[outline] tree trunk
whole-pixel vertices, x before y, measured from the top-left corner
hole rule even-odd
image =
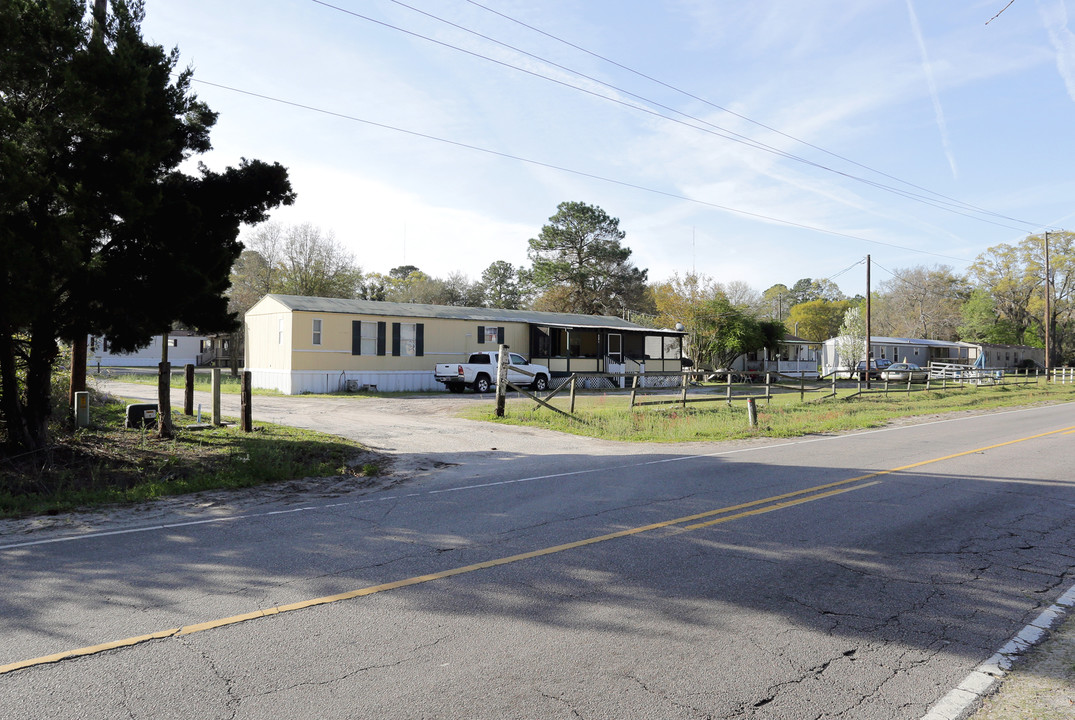
[[[73,410],[75,393],[86,390],[87,355],[87,333],[76,332],[72,345],[68,405]]]
[[[24,410],[20,397],[14,337],[10,332],[2,332],[0,336],[0,417],[4,421],[7,436],[4,444],[12,448],[30,448],[32,444],[25,421]]]
[[[50,323],[46,323],[48,327],[42,328],[36,324],[31,326],[30,350],[27,363],[25,386],[25,428],[29,439],[28,448],[34,450],[46,447],[48,440],[48,423],[51,412],[51,373],[57,353],[56,335]]]
[[[171,438],[173,433],[171,418],[170,387],[170,365],[168,357],[169,339],[168,333],[162,333],[162,344],[161,361],[159,365],[158,384],[158,437],[162,439]]]

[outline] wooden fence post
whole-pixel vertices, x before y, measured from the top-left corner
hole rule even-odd
[[[246,370],[242,372],[241,387],[241,417],[240,424],[242,432],[252,432],[252,371]]]
[[[189,363],[184,366],[185,376],[184,403],[184,414],[191,417],[194,413],[194,391],[195,369],[194,365]]]
[[[170,392],[171,364],[166,361],[159,363],[158,386],[158,438],[172,438],[172,430]]]
[[[689,372],[684,372],[682,381],[681,402],[682,407],[685,411],[686,406],[686,402],[687,392],[689,380]]]
[[[575,411],[576,387],[576,377],[573,373],[568,380],[570,384],[569,392],[570,402],[570,411],[573,415]]]
[[[212,424],[216,426],[222,425],[221,408],[221,371],[219,367],[215,367],[211,369],[211,382],[212,386],[211,391]]]
[[[507,352],[509,346],[500,344],[498,354],[498,362],[496,384],[496,402],[495,417],[504,417],[506,400],[508,355]]]
[[[726,391],[727,397],[727,403],[730,408],[732,405],[732,372],[729,370],[727,374],[727,387]]]
[[[636,374],[633,379],[632,384],[632,390],[630,398],[630,406],[633,410],[637,394],[637,391],[639,383],[639,376],[640,375]]]

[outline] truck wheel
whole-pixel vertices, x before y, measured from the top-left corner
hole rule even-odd
[[[473,384],[474,392],[483,393],[489,392],[491,385],[489,376],[480,373],[476,378]]]
[[[447,386],[448,390],[452,393],[461,393],[465,390],[465,385],[461,383],[456,383],[448,383]]]
[[[543,375],[538,375],[535,379],[533,383],[533,389],[537,391],[543,391],[547,390],[548,386],[548,382],[547,378]]]

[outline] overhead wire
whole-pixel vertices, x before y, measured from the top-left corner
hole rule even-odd
[[[973,211],[1018,223],[1031,228],[1045,228],[1045,225],[1008,216],[945,195],[870,166],[790,134],[738,112],[628,66],[577,44],[517,19],[474,0],[465,0],[470,4],[530,30],[630,73],[756,126],[840,160],[921,191],[956,204]]]
[[[797,228],[914,253],[929,255],[966,263],[966,259],[900,245],[757,213],[645,186],[559,165],[433,135],[314,106],[198,78],[192,78],[196,83],[260,99],[399,133],[523,163],[567,173],[574,175],[717,209],[743,216]]]
[[[810,166],[949,212],[982,222],[1021,232],[1038,225],[1015,219],[1011,221],[1022,223],[1025,227],[1014,227],[978,216],[950,206],[961,201],[940,201],[845,172],[787,152],[623,89],[525,51],[416,8],[398,0],[389,1],[403,7],[593,82],[613,90],[685,117],[706,127],[702,127],[667,115],[663,113],[616,98],[525,68],[362,14],[322,0],[309,0],[316,4],[425,41],[468,55],[637,111]],[[972,208],[972,212],[981,212],[997,216],[997,214]]]

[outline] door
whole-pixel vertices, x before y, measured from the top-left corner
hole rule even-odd
[[[608,334],[608,344],[607,354],[611,362],[622,365],[623,364],[622,351],[622,334]]]
[[[625,363],[623,362],[622,345],[622,335],[609,333],[607,337],[606,366],[605,371],[611,374],[620,374],[625,372]],[[625,386],[625,377],[619,377],[613,379],[621,388]]]

